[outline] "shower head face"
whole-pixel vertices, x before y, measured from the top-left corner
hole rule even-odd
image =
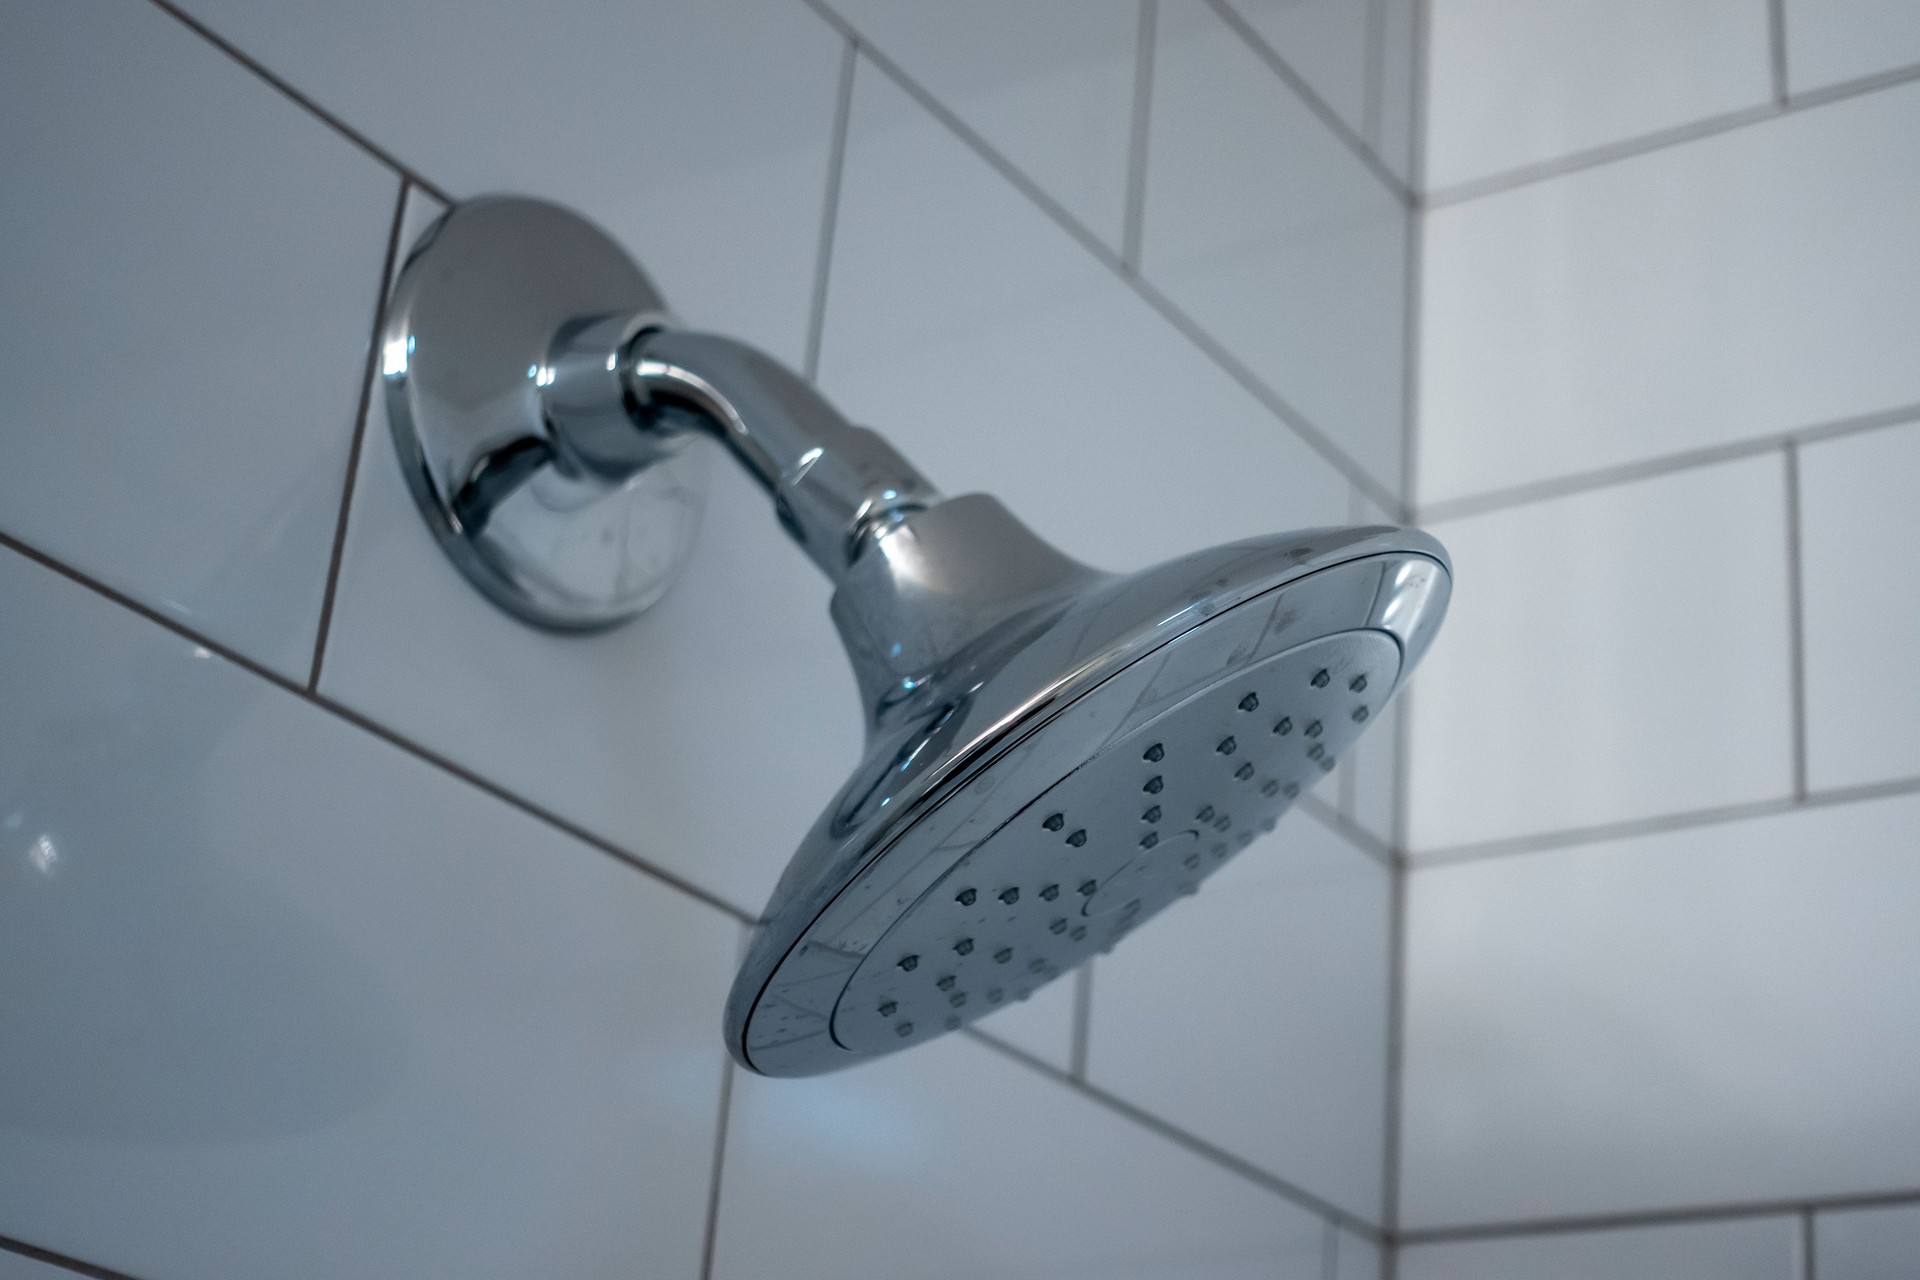
[[[874,743],[868,759],[801,848],[772,902],[728,1005],[728,1044],[745,1066],[768,1075],[827,1072],[955,1030],[1036,990],[1137,929],[1275,825],[1371,723],[1425,648],[1444,611],[1450,579],[1439,545],[1410,530],[1316,530],[1217,549],[1126,578],[1108,578],[992,661],[952,678],[920,725]]]
[[[1108,947],[1184,894],[1276,823],[1298,796],[1331,768],[1394,686],[1400,664],[1398,646],[1384,633],[1358,629],[1313,641],[1241,667],[1121,735],[1019,810],[1014,818],[962,856],[903,912],[855,969],[831,1019],[833,1039],[854,1053],[878,1053],[930,1038],[1018,999]],[[1132,692],[1112,687],[1089,694],[1087,712],[1100,718],[1125,716],[1116,702]]]

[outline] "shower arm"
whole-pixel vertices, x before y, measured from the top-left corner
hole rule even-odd
[[[668,328],[665,316],[645,313],[604,318],[563,327],[538,378],[551,446],[565,465],[617,482],[666,458],[699,434],[716,439],[770,495],[782,526],[836,587],[831,613],[852,655],[872,728],[969,644],[1008,619],[1077,592],[1102,574],[1055,551],[989,495],[946,498],[878,433],[849,423],[813,386],[766,353],[726,336]]]
[[[641,315],[598,319],[559,334],[543,380],[542,394],[553,446],[571,465],[605,479],[623,479],[675,452],[691,434],[714,437],[769,494],[782,526],[836,586],[881,532],[944,500],[941,493],[879,435],[850,423],[806,381],[758,349],[724,336],[666,328],[663,316]]]

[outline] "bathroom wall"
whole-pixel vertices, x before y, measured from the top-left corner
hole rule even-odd
[[[1912,558],[1920,542],[1920,240],[1920,8],[1871,0],[1433,1],[1415,470],[1417,514],[1450,548],[1459,571],[1453,613],[1412,693],[1406,842],[1410,850],[1399,1221],[1402,1280],[1664,1276],[1852,1280],[1911,1275],[1920,1252],[1920,1028],[1912,995],[1919,986],[1920,680],[1909,657],[1920,641]]]
[[[0,95],[0,1065],[0,1275],[863,1277],[1375,1277],[1386,1216],[1397,726],[1384,725],[1281,830],[1126,949],[959,1037],[819,1081],[763,1081],[726,1065],[718,1012],[745,934],[795,843],[858,753],[854,691],[826,614],[828,592],[733,466],[716,460],[698,553],[674,593],[636,625],[591,639],[538,635],[490,609],[441,558],[401,487],[370,357],[382,301],[406,249],[449,199],[514,190],[575,205],[632,248],[686,321],[759,342],[890,436],[950,493],[991,488],[1070,553],[1118,570],[1256,531],[1405,516],[1416,33],[1413,0],[986,0],[964,7],[893,0],[504,0],[261,6],[237,0],[3,0]],[[1824,481],[1806,450],[1808,511]]]

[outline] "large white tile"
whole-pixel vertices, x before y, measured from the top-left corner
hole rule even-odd
[[[851,416],[888,434],[947,493],[990,490],[1069,554],[1107,568],[1128,570],[1222,541],[1294,527],[1345,522],[1349,486],[1340,476],[1149,306],[886,79],[862,65],[856,83],[821,361],[821,384]]]
[[[1863,76],[1905,68],[1920,62],[1920,11],[1907,0],[1785,0],[1785,27],[1789,88],[1794,94]]]
[[[1791,792],[1791,715],[1784,462],[1767,455],[1436,525],[1458,571],[1450,617],[1410,692],[1409,837],[1415,851],[1785,796]]]
[[[1920,599],[1910,587],[1914,549],[1920,548],[1920,506],[1914,499],[1914,478],[1920,475],[1920,427],[1909,426],[1811,446],[1801,452],[1802,540],[1809,783],[1816,789],[1920,775],[1920,671],[1904,657],[1920,647]]]
[[[0,555],[0,703],[9,709],[0,749],[0,963],[9,975],[0,1020],[0,1234],[139,1276],[696,1276],[723,1058],[717,1023],[740,932],[727,918],[481,794],[292,695],[13,555]]]
[[[1419,492],[1423,503],[1678,453],[1920,401],[1920,367],[1908,355],[1920,341],[1920,258],[1911,248],[1920,205],[1920,86],[1907,86],[1840,102],[1431,212],[1425,224]]]
[[[1794,1221],[1789,1218],[1766,1219],[1548,1235],[1421,1246],[1405,1249],[1398,1258],[1399,1280],[1801,1280],[1794,1266]]]
[[[1168,0],[1160,6],[1144,222],[1143,274],[1390,493],[1401,490],[1406,211],[1398,199],[1224,23],[1198,0]]]
[[[1088,1061],[1089,1081],[1369,1221],[1380,1220],[1384,1144],[1390,872],[1303,813],[1297,813],[1207,881],[1197,897],[1174,905],[1098,963],[1093,989]]]
[[[477,6],[458,0],[340,0],[321,6],[255,4],[248,0],[188,0],[186,7],[241,48],[457,198],[504,191],[535,195],[573,206],[606,227],[634,253],[685,322],[746,337],[796,364],[803,356],[843,44],[828,23],[796,0],[708,0],[700,5],[628,0],[504,0]]]
[[[1912,844],[1920,798],[1820,808],[1577,849],[1415,871],[1410,883],[1402,1221],[1418,1226],[1826,1196],[1920,1185],[1920,1024],[1911,996],[1920,981],[1920,941],[1911,924],[1920,904],[1920,864]]]
[[[1912,1280],[1920,1253],[1920,1207],[1904,1207],[1823,1213],[1815,1218],[1815,1244],[1818,1280]]]
[[[1769,102],[1771,93],[1767,0],[1437,0],[1432,6],[1427,115],[1427,177],[1432,190]]]
[[[870,42],[1117,252],[1122,248],[1140,5],[1108,0],[1058,0],[1039,6],[1023,0],[979,0],[960,6],[937,0],[833,0],[832,6]]]
[[[398,180],[382,167],[150,5],[77,0],[72,4],[5,3],[0,58],[0,299],[0,527],[289,675],[304,676],[312,650]]]
[[[714,1280],[1321,1280],[1321,1220],[963,1035],[839,1074],[806,1081],[740,1076],[735,1081],[721,1196]]]

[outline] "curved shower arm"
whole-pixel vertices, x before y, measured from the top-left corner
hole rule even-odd
[[[851,424],[810,385],[769,355],[729,337],[664,328],[662,316],[642,315],[600,319],[562,333],[550,362],[544,392],[555,445],[581,468],[609,478],[627,476],[673,452],[690,433],[712,436],[769,492],[784,528],[836,585],[879,531],[943,500],[940,492],[878,434]]]

